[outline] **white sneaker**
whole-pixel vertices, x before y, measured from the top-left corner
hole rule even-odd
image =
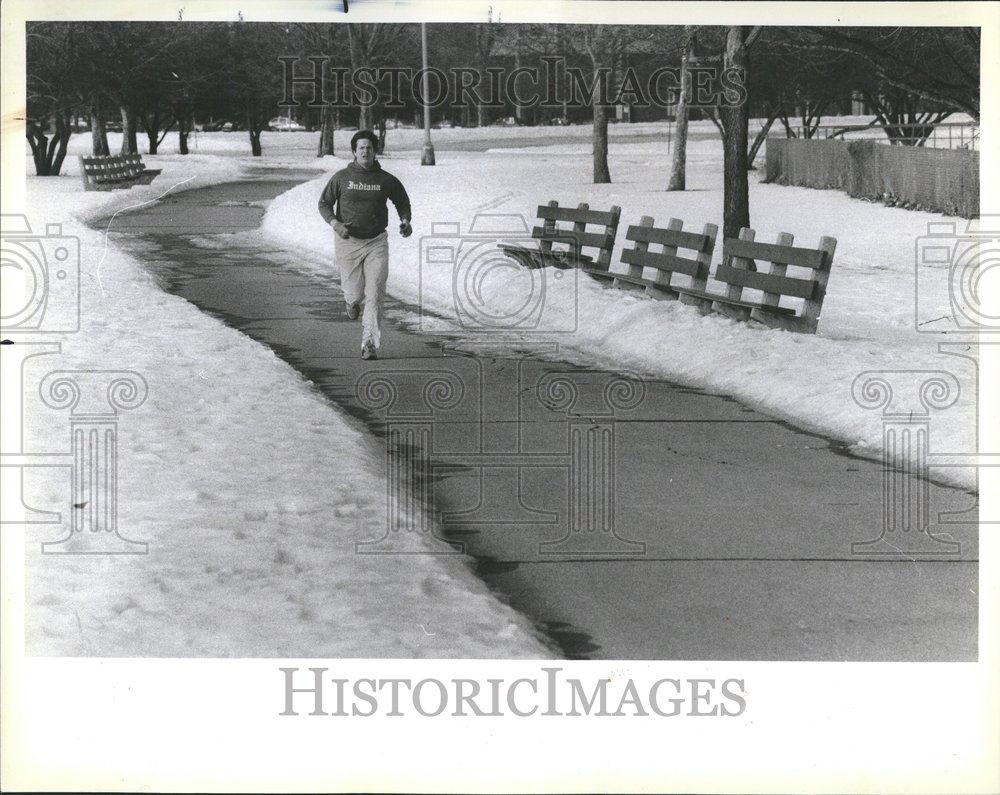
[[[362,347],[361,358],[367,360],[372,360],[378,358],[376,346],[370,341],[366,341]]]

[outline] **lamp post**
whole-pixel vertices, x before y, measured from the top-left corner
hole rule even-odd
[[[434,149],[431,139],[431,116],[428,98],[429,94],[429,85],[426,24],[421,22],[421,34],[423,69],[422,76],[422,87],[424,111],[424,130],[425,134],[421,158],[421,166],[435,166],[435,156]]]

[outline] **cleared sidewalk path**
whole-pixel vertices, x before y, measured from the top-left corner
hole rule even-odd
[[[562,362],[555,347],[548,356],[520,353],[505,343],[486,346],[457,335],[418,333],[390,319],[383,334],[382,358],[371,363],[359,359],[359,326],[347,320],[332,267],[328,278],[305,270],[291,253],[253,246],[212,248],[197,238],[257,227],[263,210],[255,205],[293,186],[287,179],[263,179],[186,192],[114,220],[114,239],[144,261],[168,289],[266,345],[383,440],[391,495],[361,495],[369,517],[358,529],[358,554],[407,553],[409,505],[430,501],[446,541],[474,557],[479,574],[507,601],[537,622],[571,657],[642,659],[876,660],[974,660],[977,653],[978,548],[974,526],[955,525],[949,538],[962,546],[960,555],[923,536],[922,555],[892,554],[900,537],[857,548],[882,534],[882,466],[848,455],[835,443],[789,426],[728,399],[660,381],[631,379]],[[976,502],[972,494],[931,484],[929,501],[934,511],[965,511]],[[413,319],[415,309],[390,300],[390,315]]]

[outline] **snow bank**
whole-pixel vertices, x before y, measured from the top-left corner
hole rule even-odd
[[[844,442],[855,452],[876,458],[882,451],[882,421],[879,412],[862,409],[852,400],[852,381],[867,370],[949,370],[967,386],[975,383],[971,362],[938,352],[938,339],[917,333],[914,328],[915,242],[941,216],[869,204],[834,192],[754,183],[751,187],[751,219],[760,241],[773,241],[779,231],[793,232],[797,246],[816,246],[823,234],[839,240],[818,335],[801,335],[739,323],[716,315],[702,316],[692,307],[603,288],[585,276],[546,271],[542,329],[548,333],[519,333],[519,345],[558,342],[563,352],[603,364],[731,395],[756,408]],[[455,322],[470,299],[483,302],[478,308],[493,315],[514,315],[528,294],[525,277],[500,268],[482,280],[477,295],[455,295],[455,268],[421,259],[421,239],[431,234],[433,222],[459,223],[466,234],[478,213],[519,215],[526,229],[532,225],[537,204],[553,199],[571,207],[586,200],[594,209],[623,206],[622,225],[612,263],[619,263],[625,227],[648,213],[662,226],[672,216],[699,232],[706,221],[722,225],[721,147],[718,141],[691,141],[687,192],[665,192],[669,159],[652,144],[611,143],[610,164],[614,185],[592,185],[589,161],[574,146],[533,150],[525,156],[455,152],[442,154],[434,168],[421,168],[411,156],[386,158],[383,165],[403,180],[413,200],[415,235],[405,241],[392,232],[389,292]],[[326,269],[333,236],[315,209],[325,177],[308,182],[277,198],[268,209],[262,229],[271,240],[300,251],[316,269]],[[975,449],[976,389],[965,388],[956,404],[932,417],[932,451],[971,452]],[[950,302],[944,272],[936,283],[922,286],[921,300],[946,312]],[[975,489],[975,471],[954,469],[934,473],[957,485]]]
[[[39,542],[61,535],[54,526],[38,528],[27,536],[27,652],[38,655],[356,657],[551,657],[526,620],[493,597],[460,557],[357,555],[353,544],[372,535],[358,530],[358,515],[384,510],[385,484],[379,472],[379,451],[274,353],[161,290],[139,264],[82,223],[164,194],[235,177],[250,161],[194,156],[150,158],[165,171],[152,185],[108,193],[85,193],[78,177],[28,178],[29,218],[36,229],[57,220],[81,241],[82,329],[64,339],[61,354],[37,359],[45,369],[135,370],[149,382],[149,397],[142,406],[121,416],[118,523],[123,535],[149,542],[148,556],[40,555]],[[30,416],[30,449],[64,449],[67,434],[65,413],[44,410]],[[31,505],[66,506],[66,471],[32,472]],[[441,551],[427,539],[427,553]]]

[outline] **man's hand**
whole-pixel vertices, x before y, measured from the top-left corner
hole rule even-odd
[[[347,227],[341,222],[339,220],[333,219],[330,224],[338,236],[346,240],[350,236]]]
[[[412,227],[409,221],[402,221],[399,228],[401,236],[405,238],[410,236],[412,233]]]

